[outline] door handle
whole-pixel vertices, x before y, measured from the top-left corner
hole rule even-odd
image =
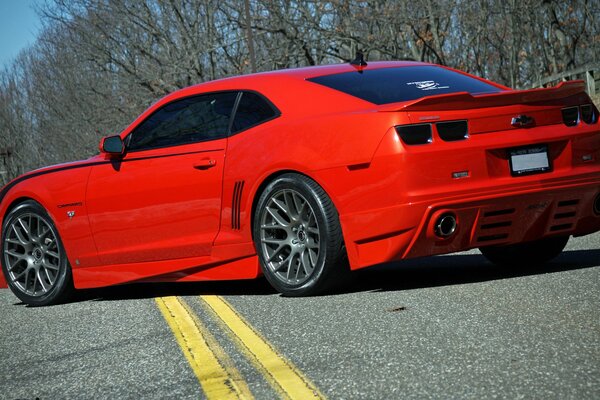
[[[214,167],[216,164],[216,160],[212,159],[202,159],[192,166],[194,167],[194,168],[199,170],[203,170]]]

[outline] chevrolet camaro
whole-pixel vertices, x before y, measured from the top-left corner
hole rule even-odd
[[[200,84],[174,92],[153,105],[120,134],[101,139],[98,155],[89,159],[35,170],[10,181],[0,192],[2,268],[8,286],[25,304],[44,305],[64,301],[73,290],[136,282],[177,282],[258,278],[263,274],[273,287],[287,296],[316,295],[333,287],[347,271],[398,260],[456,252],[478,247],[492,263],[509,266],[548,262],[563,250],[570,236],[584,236],[600,230],[600,135],[598,112],[579,81],[564,82],[553,88],[515,90],[447,67],[417,62],[366,62],[356,59],[353,63],[286,70],[240,76]]]

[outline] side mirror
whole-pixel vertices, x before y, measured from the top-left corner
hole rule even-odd
[[[116,135],[114,136],[110,136],[102,138],[99,145],[100,152],[105,154],[112,155],[122,155],[124,152],[124,145],[123,141],[120,136]]]

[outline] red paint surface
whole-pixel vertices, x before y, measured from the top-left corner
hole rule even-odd
[[[256,278],[260,273],[251,233],[253,204],[263,183],[282,171],[293,171],[309,176],[324,188],[337,208],[352,269],[394,260],[459,251],[484,245],[509,244],[556,235],[583,235],[600,230],[600,217],[592,213],[594,199],[600,195],[600,125],[582,123],[570,128],[562,124],[561,108],[591,103],[580,82],[570,82],[553,89],[512,91],[502,87],[502,93],[478,96],[461,94],[434,96],[415,101],[378,106],[305,80],[310,77],[355,70],[347,64],[250,75],[206,83],[178,91],[157,102],[120,134],[123,139],[153,111],[173,100],[192,95],[223,90],[255,90],[270,99],[279,109],[282,116],[226,139],[126,154],[121,160],[102,154],[81,163],[46,168],[57,171],[26,179],[10,187],[0,205],[0,216],[17,200],[30,197],[44,206],[52,217],[63,240],[72,267],[76,288],[95,287],[141,280],[176,281]],[[397,125],[467,119],[470,138],[456,142],[442,141],[433,125],[433,142],[425,145],[404,145],[393,127]],[[510,176],[508,149],[533,144],[546,144],[553,172],[520,177]],[[450,211],[458,217],[458,229],[450,239],[438,239],[432,232],[436,217]],[[239,204],[240,212],[239,227],[232,227],[232,207],[236,182],[245,182]],[[522,113],[535,118],[536,126],[518,129],[510,125],[511,118]],[[372,63],[366,68],[389,68],[415,63]],[[216,161],[215,167],[206,169],[193,168],[207,159]],[[452,172],[468,171],[468,178],[453,179]],[[500,217],[493,214],[506,208],[514,211]],[[75,218],[66,217],[69,210],[76,211]],[[64,209],[59,205],[81,203]],[[593,158],[584,163],[583,155]]]

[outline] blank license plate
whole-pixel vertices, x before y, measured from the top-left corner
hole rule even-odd
[[[530,174],[540,173],[550,171],[550,164],[548,156],[547,146],[539,146],[514,149],[509,152],[510,156],[510,165],[512,176],[520,176]]]

